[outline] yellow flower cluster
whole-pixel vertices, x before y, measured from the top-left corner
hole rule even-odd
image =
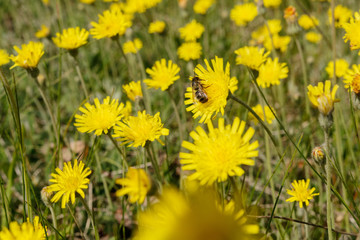
[[[197,39],[200,38],[203,33],[205,29],[203,25],[199,23],[195,20],[192,20],[192,21],[183,27],[179,29],[180,34],[180,38],[184,39],[186,42],[184,43],[178,48],[177,53],[180,59],[182,59],[186,61],[199,59],[202,53],[202,48],[201,44],[196,42]]]
[[[349,63],[344,59],[337,59],[336,62],[336,68],[335,73],[336,71],[336,77],[341,78],[339,77],[343,77],[348,70],[349,66]],[[333,78],[334,72],[334,62],[332,61],[330,61],[325,69],[329,76],[329,78]]]
[[[315,27],[319,25],[319,20],[313,16],[303,15],[301,15],[298,20],[298,23],[303,29],[308,30]]]
[[[241,26],[245,26],[250,22],[254,20],[254,19],[258,14],[257,8],[255,4],[253,3],[244,3],[244,4],[233,6],[235,7],[231,10],[230,15],[231,20],[235,22],[236,25]]]
[[[139,38],[136,38],[132,41],[128,41],[123,44],[123,50],[125,54],[127,54],[131,53],[135,54],[143,47],[143,43],[142,42]]]

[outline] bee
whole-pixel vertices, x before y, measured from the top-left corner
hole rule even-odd
[[[194,100],[195,99],[202,103],[206,103],[208,101],[208,97],[201,82],[201,79],[198,77],[196,76],[192,78],[192,88],[194,96]]]

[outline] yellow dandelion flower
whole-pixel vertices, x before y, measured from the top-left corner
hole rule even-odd
[[[0,231],[0,239],[3,240],[45,240],[46,238],[46,233],[44,228],[41,224],[38,216],[35,216],[32,224],[27,218],[27,222],[25,222],[20,225],[15,221],[10,223],[9,225],[9,229],[5,227]]]
[[[50,29],[45,25],[41,25],[41,29],[35,33],[36,38],[45,38],[49,36],[50,34]]]
[[[319,21],[316,17],[312,16],[311,17],[305,14],[299,17],[298,21],[299,27],[300,25],[303,29],[308,30],[315,27],[319,25]]]
[[[241,48],[240,48],[235,51],[235,54],[237,54],[236,60],[236,64],[241,65],[241,64],[246,66],[252,69],[258,70],[261,64],[262,64],[266,61],[267,57],[270,53],[271,52],[265,52],[264,48],[259,49],[258,47],[252,46],[246,46]]]
[[[91,174],[91,170],[88,167],[84,169],[84,163],[75,159],[72,167],[71,162],[66,162],[65,161],[63,171],[58,168],[54,170],[58,173],[51,173],[52,179],[50,179],[51,185],[46,188],[49,193],[53,192],[57,193],[52,197],[51,202],[58,202],[62,198],[61,204],[61,208],[65,208],[66,203],[68,203],[70,199],[73,205],[75,202],[75,194],[77,193],[83,198],[85,198],[85,195],[82,189],[87,189],[90,181],[87,177]]]
[[[279,7],[280,3],[281,5],[282,0],[263,0],[263,3],[266,8],[275,8]],[[260,0],[255,0],[255,2],[257,2]]]
[[[200,43],[196,42],[185,42],[178,48],[177,53],[180,59],[182,59],[186,61],[199,59],[202,53],[202,47]]]
[[[152,116],[146,113],[145,109],[143,112],[138,111],[138,116],[134,117],[135,116],[129,116],[129,118],[123,121],[118,123],[118,125],[114,127],[114,133],[113,137],[119,137],[118,141],[122,141],[124,145],[125,144],[130,143],[129,146],[132,147],[136,147],[140,146],[144,147],[147,141],[151,141],[157,140],[159,143],[164,144],[160,139],[161,136],[165,136],[169,135],[169,129],[163,128],[163,124],[161,121],[160,114],[159,112]]]
[[[8,53],[7,54],[6,50],[2,49],[0,49],[0,66],[4,65],[10,62],[10,59]]]
[[[255,4],[253,3],[244,3],[246,4],[237,5],[231,10],[230,15],[231,20],[235,22],[236,25],[241,26],[245,26],[250,22],[254,20],[254,19],[258,14],[257,8]]]
[[[224,70],[223,59],[216,56],[211,62],[213,67],[211,67],[209,63],[205,58],[206,69],[200,64],[196,67],[194,71],[196,76],[201,80],[201,84],[207,96],[208,100],[204,103],[200,102],[194,95],[193,89],[191,87],[187,88],[185,95],[185,105],[191,105],[185,109],[188,111],[190,111],[194,114],[193,117],[195,119],[200,117],[199,123],[208,122],[214,114],[216,115],[219,111],[224,116],[224,109],[226,105],[229,91],[233,92],[237,89],[237,85],[238,81],[235,77],[230,78],[230,65],[228,61]]]
[[[255,131],[251,127],[245,132],[245,122],[235,118],[232,125],[224,125],[224,118],[219,118],[218,124],[218,128],[214,128],[210,120],[208,124],[209,133],[208,134],[199,126],[189,134],[194,140],[194,144],[183,140],[182,147],[192,151],[188,153],[181,152],[179,156],[183,171],[196,171],[189,176],[190,180],[194,179],[198,179],[201,185],[212,185],[215,181],[220,182],[226,181],[230,176],[242,176],[244,172],[240,165],[254,165],[254,161],[252,158],[258,156],[258,150],[257,149],[259,145],[257,141],[250,143],[249,141],[253,136]]]
[[[315,44],[320,42],[322,38],[321,34],[311,31],[307,33],[306,33],[305,37],[307,41],[312,42],[310,43],[315,43]]]
[[[272,124],[272,123],[275,118],[274,114],[272,112],[268,106],[264,106],[264,108],[259,104],[252,108],[255,112],[261,119],[261,120],[265,121],[265,119],[267,123]],[[256,124],[258,124],[258,120],[250,113],[249,118]],[[272,110],[274,111],[273,108]]]
[[[263,88],[266,88],[271,86],[272,85],[278,85],[280,84],[280,80],[285,78],[288,76],[288,72],[289,70],[286,64],[287,63],[279,63],[277,58],[276,57],[274,61],[270,58],[268,58],[267,62],[260,66],[259,71],[259,75],[257,79],[256,80],[259,86]]]
[[[103,11],[103,15],[98,14],[99,18],[99,23],[93,22],[90,24],[94,27],[90,29],[90,34],[96,39],[107,38],[111,38],[119,35],[120,36],[124,34],[127,28],[131,27],[132,23],[130,19],[131,19],[131,16],[125,14],[119,9],[121,8],[110,8],[110,10]]]
[[[96,1],[94,0],[80,0],[81,3],[90,4],[94,3]]]
[[[346,89],[350,89],[352,91],[356,94],[360,94],[360,65],[352,65],[352,69],[348,69],[348,70],[344,76],[344,80],[343,81]]]
[[[336,75],[338,78],[343,77],[346,73],[349,67],[349,63],[344,59],[337,59],[336,62]],[[333,78],[334,70],[334,62],[332,61],[330,61],[325,69],[328,74],[330,78]]]
[[[31,41],[27,44],[22,44],[21,46],[21,50],[18,46],[14,46],[14,50],[19,54],[17,56],[11,55],[10,58],[14,63],[14,64],[10,69],[15,68],[13,67],[19,66],[25,69],[32,69],[36,68],[41,57],[43,56],[44,52],[44,47],[43,43],[39,42],[33,42]]]
[[[142,41],[138,38],[135,38],[134,41],[128,41],[123,44],[123,50],[125,54],[134,53],[134,54],[138,52],[143,46],[143,45]]]
[[[196,41],[196,39],[200,38],[203,33],[205,29],[203,25],[195,20],[192,20],[192,21],[183,27],[179,29],[180,34],[180,38],[185,40],[186,41]]]
[[[49,4],[49,0],[43,0],[41,1],[45,4],[44,5],[48,6]]]
[[[161,0],[126,0],[126,2],[124,8],[125,12],[132,13],[144,13],[146,10],[156,6],[157,4],[161,2]]]
[[[272,41],[270,37],[267,37],[264,42],[264,47],[269,51],[271,51],[273,47],[274,45],[274,47],[282,52],[285,52],[291,40],[291,37],[289,36],[285,36],[273,35],[272,37]]]
[[[347,23],[351,18],[353,13],[352,13],[351,9],[341,5],[337,5],[334,10],[335,22],[335,27],[339,28],[343,26],[343,24]],[[332,24],[332,18],[331,7],[328,11],[329,23]]]
[[[135,82],[133,81],[128,84],[124,85],[123,84],[123,89],[127,96],[127,97],[133,101],[134,101],[139,98],[142,98],[143,96],[141,85],[141,82],[139,81]]]
[[[153,21],[155,22],[151,22],[148,29],[148,33],[152,34],[153,33],[162,33],[164,30],[166,25],[164,21]]]
[[[287,189],[287,194],[293,196],[285,200],[288,202],[291,202],[298,201],[301,209],[303,206],[303,202],[308,206],[309,204],[309,200],[312,200],[314,196],[316,196],[320,194],[318,193],[314,193],[315,189],[315,187],[314,187],[309,190],[308,188],[310,183],[310,179],[307,179],[305,183],[305,179],[304,179],[296,181],[295,179],[292,183],[292,185],[291,189]]]
[[[129,169],[126,175],[126,178],[118,179],[117,178],[116,183],[121,185],[123,186],[120,190],[116,191],[116,196],[121,196],[128,195],[129,197],[129,201],[130,203],[134,203],[138,202],[139,204],[143,203],[147,194],[151,187],[151,183],[150,179],[144,170],[142,169],[129,168]]]
[[[207,10],[215,3],[215,0],[196,0],[196,1],[193,7],[194,12],[198,14],[206,14]]]
[[[168,67],[166,64],[166,59],[161,59],[160,61],[156,61],[154,65],[151,69],[147,67],[146,71],[151,77],[151,79],[145,79],[144,81],[150,89],[151,88],[160,89],[163,91],[167,90],[169,86],[173,84],[173,83],[181,77],[178,74],[180,70],[179,66],[171,61],[170,59],[168,62]]]
[[[331,114],[334,108],[334,104],[335,102],[339,102],[340,100],[335,98],[336,91],[340,87],[336,84],[335,84],[332,91],[331,90],[331,81],[326,79],[325,83],[325,87],[323,83],[324,82],[319,82],[317,86],[308,85],[308,94],[307,92],[310,101],[322,114],[327,115]]]
[[[357,11],[353,19],[352,16],[349,23],[345,23],[344,22],[343,27],[346,32],[343,38],[344,38],[344,41],[347,42],[349,41],[350,47],[351,50],[355,50],[360,49],[360,15]],[[360,51],[358,54],[360,55]]]
[[[97,97],[94,100],[94,105],[87,103],[83,106],[86,108],[80,107],[79,110],[83,113],[82,115],[76,114],[75,117],[75,121],[74,126],[76,126],[78,130],[83,133],[87,132],[88,133],[95,131],[95,135],[100,136],[103,132],[106,134],[108,133],[109,129],[115,126],[115,124],[121,120],[123,116],[123,112],[124,105],[123,103],[119,103],[117,99],[112,99],[110,103],[110,98],[109,96],[104,99],[102,105]]]
[[[81,29],[78,27],[74,28],[71,28],[65,29],[64,28],[62,34],[58,33],[56,33],[56,37],[53,37],[52,39],[54,43],[57,47],[69,50],[73,50],[78,48],[86,44],[88,39],[89,33],[86,29]]]
[[[277,19],[270,19],[272,20],[268,20],[268,28],[265,24],[254,31],[251,34],[252,39],[256,41],[257,44],[262,44],[266,39],[270,37],[269,31],[269,29],[272,36],[277,35],[282,29],[281,20]]]

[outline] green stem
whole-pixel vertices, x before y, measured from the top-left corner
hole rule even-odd
[[[97,165],[97,167],[99,171],[100,177],[104,187],[105,195],[107,199],[110,209],[113,210],[114,208],[111,199],[109,191],[108,185],[105,178],[102,174],[102,169],[98,154],[98,152],[95,152],[95,158]]]
[[[79,62],[76,56],[73,56],[73,57],[75,61],[75,65],[76,71],[78,75],[78,76],[80,79],[81,85],[83,89],[86,99],[89,99],[89,95],[86,87],[85,82],[82,75],[79,64]]]
[[[146,85],[143,80],[146,78],[146,75],[144,66],[142,58],[140,54],[138,53],[136,53],[137,60],[139,64],[141,73],[142,76],[140,80],[141,82],[141,87],[143,95],[143,100],[146,112],[149,114],[151,114],[151,107],[149,93],[147,88]]]
[[[126,63],[128,70],[129,78],[133,80],[134,82],[135,80],[135,79],[133,75],[131,70],[131,66],[129,61],[125,53],[124,52],[120,42],[119,37],[113,38],[115,41]]]
[[[53,225],[56,230],[57,228],[57,221],[56,217],[55,212],[52,206],[49,206],[49,207],[51,214]],[[56,232],[55,234],[55,238],[56,240],[58,239],[58,235]]]
[[[326,182],[327,180],[326,189],[327,211],[327,217],[328,235],[328,239],[333,240],[331,228],[332,230],[332,225],[331,200],[331,160],[330,162],[331,156],[331,151],[330,142],[329,129],[324,129],[324,133],[326,150],[327,154],[326,155],[326,167],[325,165],[326,173]]]
[[[89,208],[85,201],[82,197],[79,198],[80,200],[83,204],[89,216],[90,216],[92,225],[94,229],[95,239],[98,240],[100,239],[99,236],[98,230],[96,224],[94,215],[90,209]]]
[[[6,195],[4,189],[4,183],[1,177],[0,178],[0,189],[1,193],[2,201],[4,212],[6,222],[6,226],[9,227],[9,212],[7,200]]]
[[[146,153],[147,151],[148,157],[149,157],[155,172],[157,179],[161,182],[163,182],[163,178],[161,174],[158,162],[153,155],[154,154],[155,156],[155,152],[153,150],[153,154],[151,153],[150,146],[152,144],[151,142],[147,142],[145,145]]]
[[[125,164],[127,170],[128,166],[128,165],[126,161],[126,157],[125,152],[121,150],[117,143],[117,142],[112,136],[110,132],[107,133],[109,134],[107,134],[110,139],[116,148],[117,150],[120,154],[122,156],[123,164],[124,166]],[[122,170],[125,171],[125,169]]]
[[[179,134],[179,138],[181,144],[183,141],[183,126],[181,122],[181,120],[178,109],[173,96],[168,89],[167,93],[168,92],[169,97],[171,101],[172,107],[173,105],[175,117],[178,124]]]

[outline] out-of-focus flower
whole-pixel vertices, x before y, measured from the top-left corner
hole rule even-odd
[[[41,1],[45,4],[44,5],[48,6],[49,4],[49,0],[43,0]]]
[[[318,165],[323,166],[325,162],[325,153],[323,148],[321,147],[315,147],[312,151],[311,155],[313,159]]]
[[[257,43],[255,44],[262,44],[266,39],[270,37],[269,31],[269,29],[272,36],[278,35],[278,34],[282,29],[281,20],[277,19],[270,19],[272,20],[268,20],[267,23],[268,26],[264,25],[260,27],[253,32],[251,34],[252,39]]]
[[[310,43],[315,43],[315,44],[320,42],[322,38],[321,34],[311,31],[307,33],[306,33],[305,37],[307,41],[312,42]]]
[[[41,25],[41,29],[35,33],[36,38],[45,38],[49,36],[50,34],[50,29],[45,25]]]
[[[355,50],[360,49],[360,15],[357,11],[353,19],[352,16],[349,23],[345,23],[344,22],[343,27],[346,32],[343,38],[344,38],[344,41],[347,42],[349,41],[350,47],[351,50]],[[358,54],[360,55],[360,51]]]
[[[205,14],[210,7],[215,3],[215,0],[196,0],[196,1],[193,7],[194,12],[200,14]]]
[[[5,227],[0,231],[0,239],[3,240],[28,240],[26,239],[33,240],[45,240],[46,238],[46,233],[44,228],[41,224],[38,216],[35,216],[32,224],[27,218],[27,222],[22,223],[21,225],[17,223],[19,222],[14,221],[9,224],[9,229]]]
[[[335,22],[335,27],[337,27],[339,28],[343,26],[343,24],[347,23],[352,16],[353,13],[352,13],[351,9],[341,5],[337,5],[334,10]],[[332,24],[332,18],[331,7],[328,11],[329,23]]]
[[[236,60],[236,64],[240,65],[241,64],[246,66],[252,69],[258,70],[261,64],[262,64],[266,61],[267,57],[270,53],[271,52],[265,52],[265,48],[260,48],[253,46],[247,46],[240,48],[235,51],[235,54],[237,54]]]
[[[298,23],[303,29],[308,30],[315,27],[319,25],[319,22],[317,18],[313,16],[311,16],[311,17],[305,14],[299,17]]]
[[[27,44],[22,44],[21,46],[21,50],[18,46],[14,46],[15,51],[19,54],[17,56],[11,55],[10,58],[14,63],[14,64],[10,69],[15,68],[13,67],[19,66],[25,69],[32,69],[37,68],[38,63],[41,57],[43,56],[44,52],[44,47],[43,43],[39,42],[33,42],[31,41]]]
[[[151,88],[160,89],[163,91],[167,90],[174,82],[180,78],[178,74],[180,70],[180,69],[177,64],[173,63],[170,59],[168,62],[168,66],[167,67],[166,60],[167,59],[161,59],[160,61],[156,61],[154,65],[151,69],[147,67],[146,71],[151,77],[151,79],[145,79],[144,81],[150,89]]]
[[[185,42],[178,48],[177,53],[180,59],[182,59],[186,61],[199,59],[202,53],[202,47],[200,43],[196,42]]]
[[[155,22],[151,22],[149,26],[148,31],[150,34],[155,33],[162,33],[164,30],[166,25],[164,21],[153,21]]]
[[[76,49],[86,44],[88,39],[89,33],[86,29],[81,29],[78,27],[74,28],[71,28],[65,29],[64,28],[62,34],[58,33],[56,33],[56,37],[53,37],[52,39],[56,46],[60,48],[65,48],[63,49],[71,50]]]
[[[267,8],[275,8],[279,7],[280,3],[281,5],[282,0],[263,0],[263,5]],[[255,0],[255,2],[257,2],[260,0]]]
[[[254,107],[251,108],[255,111],[255,113],[262,119],[260,120],[265,121],[265,119],[267,123],[272,124],[272,123],[275,118],[275,117],[271,110],[268,106],[264,106],[264,108],[259,104]],[[258,120],[250,113],[249,118],[256,124],[258,124]],[[273,108],[272,110],[274,111]]]
[[[289,70],[286,64],[287,63],[279,63],[278,58],[275,58],[275,60],[270,59],[272,58],[267,58],[269,59],[265,63],[260,66],[259,71],[259,75],[257,79],[256,80],[259,86],[263,88],[266,88],[271,86],[272,85],[278,85],[280,84],[280,80],[285,78],[288,76],[288,72]]]
[[[344,76],[344,80],[343,81],[346,89],[349,89],[349,87],[351,91],[358,95],[360,94],[360,65],[352,65],[352,69],[349,69]]]
[[[180,38],[185,40],[186,41],[196,41],[196,39],[200,38],[203,33],[205,29],[203,25],[195,20],[192,20],[192,21],[183,27],[179,29],[180,34]]]
[[[287,189],[287,194],[291,195],[292,196],[285,201],[290,202],[298,201],[299,203],[300,208],[302,208],[304,203],[305,203],[307,207],[309,204],[309,200],[312,200],[314,196],[316,196],[320,194],[318,193],[314,193],[315,189],[315,187],[308,189],[310,183],[310,179],[307,179],[305,183],[305,179],[303,179],[298,181],[294,180],[292,184],[292,188],[291,189]]]
[[[135,54],[143,47],[143,43],[142,42],[139,38],[136,38],[132,41],[128,41],[123,44],[123,50],[125,54],[133,53]]]
[[[125,4],[124,4],[123,8],[126,13],[132,13],[130,14],[139,13],[144,13],[146,10],[156,6],[158,4],[163,0],[126,0]]]
[[[343,77],[347,71],[349,67],[349,63],[344,59],[337,59],[336,62],[336,77],[341,78],[339,77]],[[330,61],[327,66],[325,70],[329,75],[330,78],[333,78],[334,70],[334,62],[332,61]]]
[[[237,5],[231,10],[230,15],[231,20],[235,22],[236,25],[241,26],[245,26],[255,18],[258,14],[257,8],[255,4],[253,3],[244,3],[246,4]]]
[[[285,52],[287,49],[289,42],[290,44],[291,38],[290,36],[286,36],[272,35],[272,39],[269,37],[265,39],[264,43],[264,47],[269,51],[271,51],[274,45],[274,48],[280,50],[281,52]]]
[[[336,84],[335,84],[332,91],[331,90],[331,81],[326,79],[325,83],[325,87],[323,83],[324,82],[319,82],[317,86],[308,85],[308,96],[310,101],[323,115],[327,115],[331,114],[334,108],[334,104],[335,102],[339,102],[340,100],[335,98],[336,91],[340,87]]]
[[[2,49],[0,49],[0,66],[4,65],[10,62],[10,59],[8,53],[7,54],[6,50]]]
[[[90,4],[94,3],[96,1],[94,0],[80,0],[81,3]]]
[[[133,101],[134,101],[138,98],[142,98],[143,96],[141,85],[141,81],[139,81],[135,82],[133,81],[128,84],[124,85],[123,84],[123,89],[127,96],[127,97]]]
[[[296,21],[298,14],[295,7],[291,6],[288,6],[284,11],[284,17],[288,23],[294,23]]]
[[[186,8],[188,0],[178,0],[178,3],[179,7],[183,9]]]

